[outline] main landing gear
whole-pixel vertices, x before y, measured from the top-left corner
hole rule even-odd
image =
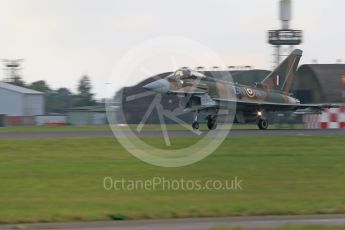
[[[211,130],[215,130],[217,127],[217,122],[216,118],[209,117],[207,120],[208,120],[207,125],[208,129]]]
[[[259,118],[257,124],[260,130],[266,130],[268,128],[269,124],[267,120],[268,119],[265,119],[263,115],[264,113],[263,111],[259,111],[258,110],[257,115]]]
[[[208,116],[207,119],[207,126],[209,130],[215,130],[217,127],[217,120],[215,116]],[[198,113],[196,113],[194,121],[192,124],[192,126],[194,130],[198,130],[200,126],[197,120],[198,120]]]
[[[262,118],[261,117],[258,121],[258,123],[257,123],[260,130],[266,130],[268,128],[269,124],[267,120]]]

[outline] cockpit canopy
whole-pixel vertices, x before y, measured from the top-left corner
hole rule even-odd
[[[197,71],[192,70],[188,68],[183,68],[181,69],[180,69],[168,76],[169,79],[179,81],[189,79],[205,78],[205,75]]]
[[[208,87],[203,85],[202,80],[207,77],[201,72],[196,71],[188,68],[182,68],[170,74],[166,79],[170,84],[170,88],[176,90],[178,90],[182,88],[191,87],[202,89],[206,88]]]

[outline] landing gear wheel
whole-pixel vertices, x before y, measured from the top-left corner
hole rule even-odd
[[[269,125],[267,120],[265,119],[261,119],[263,118],[259,119],[258,124],[259,129],[262,130],[266,130],[268,128],[268,124]]]
[[[209,119],[207,123],[208,129],[211,130],[215,130],[217,128],[217,124],[216,120],[210,119]]]
[[[199,128],[199,123],[196,121],[195,120],[192,124],[193,129],[198,130]]]

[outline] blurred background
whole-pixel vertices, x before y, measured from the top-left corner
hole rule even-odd
[[[2,70],[0,89],[1,96],[0,103],[0,126],[20,125],[101,124],[106,124],[104,100],[107,96],[104,89],[115,65],[129,49],[145,40],[160,36],[174,35],[190,38],[209,47],[221,57],[228,68],[224,70],[213,66],[197,66],[197,63],[185,63],[188,67],[203,71],[230,71],[235,82],[251,85],[262,80],[273,67],[295,47],[303,49],[304,55],[291,93],[305,103],[343,103],[345,99],[345,49],[343,42],[345,35],[345,28],[341,25],[344,2],[339,0],[326,1],[265,1],[255,0],[238,2],[225,0],[213,1],[176,1],[164,3],[152,0],[142,2],[130,1],[71,1],[37,0],[28,1],[16,0],[3,0],[0,4],[0,54]],[[124,122],[136,124],[152,98],[148,97],[132,107],[130,103],[126,105]],[[305,127],[321,127],[320,122],[326,122],[318,117],[299,117],[289,119],[295,123],[308,123]],[[138,82],[140,86],[123,90],[126,96],[141,92],[143,83]],[[178,106],[174,97],[165,97],[165,107],[173,108]],[[160,67],[168,73],[151,73],[162,77],[175,70],[170,67]],[[291,115],[279,114],[271,116],[270,121],[279,123],[280,117]],[[144,73],[141,78],[146,84],[152,76]],[[154,115],[148,120],[152,123],[156,123],[158,118]],[[122,104],[119,95],[117,99],[119,110]],[[331,113],[341,113],[335,110]],[[192,119],[189,115],[186,120]]]

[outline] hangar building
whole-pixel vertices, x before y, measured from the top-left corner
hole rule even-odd
[[[307,64],[299,67],[293,86],[293,92],[296,97],[300,99],[302,103],[345,103],[345,64]]]
[[[30,116],[43,115],[45,111],[44,110],[44,93],[40,92],[10,84],[2,82],[0,82],[0,114],[11,116]]]

